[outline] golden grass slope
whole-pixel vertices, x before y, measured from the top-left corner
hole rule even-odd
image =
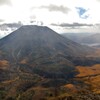
[[[96,64],[92,66],[78,66],[76,67],[79,73],[76,77],[83,81],[85,83],[89,85],[91,91],[98,94],[99,92],[100,94],[100,64]]]
[[[99,75],[100,73],[100,64],[96,64],[92,66],[77,66],[76,69],[77,69],[79,73],[76,77],[81,77],[95,75]]]

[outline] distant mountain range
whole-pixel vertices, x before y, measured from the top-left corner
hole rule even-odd
[[[83,43],[92,44],[94,44],[94,47],[96,45],[100,45],[100,33],[96,33],[98,34],[94,34],[82,39]]]
[[[63,36],[68,38],[78,43],[83,43],[82,39],[83,41],[83,39],[92,35],[96,33],[63,33],[60,35],[64,35]]]
[[[96,46],[100,45],[100,33],[66,33],[61,35],[63,35],[63,36],[68,38],[78,43],[90,46]]]

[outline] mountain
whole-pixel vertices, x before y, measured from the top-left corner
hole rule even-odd
[[[63,57],[65,60],[67,57],[67,60],[72,60],[72,58],[76,57],[80,57],[84,56],[88,53],[89,53],[93,50],[90,48],[85,46],[81,46],[81,45],[63,37],[47,27],[38,26],[32,25],[25,25],[27,26],[23,26],[17,30],[13,32],[9,35],[0,40],[0,51],[2,52],[1,57],[1,58],[6,59],[9,61],[11,60],[11,62],[15,62],[17,63],[26,59],[28,60],[27,62],[33,59],[42,58],[43,60],[46,58],[52,57],[55,58],[58,56]],[[43,58],[44,56],[44,59]]]
[[[21,27],[17,30],[8,35],[0,40],[0,91],[1,89],[0,95],[0,99],[3,100],[17,100],[13,98],[16,98],[22,100],[32,100],[31,96],[35,95],[34,96],[34,100],[39,100],[39,97],[43,96],[45,94],[46,96],[54,94],[57,95],[57,92],[59,88],[59,86],[62,86],[67,83],[74,82],[75,75],[78,74],[77,69],[76,71],[75,64],[77,63],[81,63],[81,59],[84,63],[86,55],[93,51],[92,49],[86,46],[81,46],[81,45],[66,38],[60,35],[51,29],[45,26],[27,25]],[[28,98],[30,97],[31,99]],[[23,98],[21,99],[18,98]]]
[[[4,49],[5,51],[9,53],[9,52],[13,51],[16,56],[19,51],[22,52],[19,54],[23,55],[23,53],[27,54],[29,51],[30,53],[32,50],[36,51],[41,49],[38,48],[48,48],[49,50],[47,52],[49,51],[49,54],[61,52],[65,54],[63,55],[72,56],[70,55],[75,56],[81,56],[82,54],[87,52],[89,48],[84,47],[79,44],[72,41],[63,37],[47,27],[35,26],[29,25],[31,26],[23,26],[16,31],[12,32],[11,34],[2,39],[1,38],[0,45],[1,46],[0,49],[2,50]],[[27,53],[26,53],[26,49],[28,49],[30,50],[27,50]],[[46,54],[46,49],[44,49],[45,51]],[[16,54],[14,51],[16,51],[17,50]]]
[[[71,74],[70,74],[74,68],[73,66],[74,66],[73,62],[71,62],[71,60],[73,61],[73,59],[78,57],[82,57],[92,50],[89,50],[92,48],[90,48],[82,46],[81,45],[63,37],[47,27],[43,26],[44,27],[40,26],[26,25],[27,26],[23,26],[17,30],[13,32],[9,35],[0,40],[0,56],[1,62],[5,60],[9,63],[11,68],[6,67],[8,68],[6,69],[13,70],[16,74],[16,71],[23,70],[26,72],[38,74],[38,75],[48,77],[53,77],[54,74],[57,74],[58,77],[71,77],[73,73]],[[65,72],[66,74],[66,75],[64,74]],[[66,73],[65,71],[66,69]]]
[[[13,32],[9,35],[2,39],[1,39],[0,43],[1,59],[5,59],[12,64],[14,63],[17,67],[17,64],[19,64],[24,61],[26,61],[26,63],[33,66],[31,68],[34,72],[34,68],[36,70],[40,70],[40,72],[39,74],[44,74],[46,70],[47,74],[47,75],[45,76],[49,76],[48,73],[49,75],[48,69],[53,71],[52,72],[53,73],[58,70],[57,74],[58,73],[60,72],[59,67],[57,69],[53,70],[52,69],[51,65],[59,66],[60,60],[62,59],[62,62],[65,61],[65,65],[68,66],[72,66],[72,64],[69,60],[64,57],[67,56],[73,56],[77,57],[82,55],[86,51],[82,49],[86,49],[80,45],[61,36],[52,30],[47,27],[35,26],[29,25],[31,26],[23,26],[17,30]],[[36,71],[37,74],[39,71]],[[18,67],[14,68],[17,69],[17,68]],[[60,68],[61,69],[64,67]],[[22,68],[21,66],[20,68]],[[65,68],[67,68],[66,66]],[[51,73],[50,75],[52,75]],[[44,66],[45,65],[47,66]]]

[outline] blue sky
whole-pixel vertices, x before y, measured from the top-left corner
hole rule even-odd
[[[82,7],[76,7],[78,13],[80,18],[85,19],[89,18],[89,15],[84,15],[88,10]]]

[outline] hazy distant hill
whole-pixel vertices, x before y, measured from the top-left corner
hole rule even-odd
[[[83,43],[83,39],[88,37],[92,35],[94,33],[62,33],[64,34],[60,34],[63,35],[65,37],[69,38],[69,39],[74,41],[78,43]]]
[[[96,43],[100,43],[100,33],[96,33],[98,34],[94,34],[82,39],[82,42],[85,43],[92,44]]]
[[[96,47],[100,48],[100,33],[95,33],[97,34],[93,33],[65,33],[61,35],[64,35],[62,36],[69,38],[69,39],[81,44],[82,45],[86,45],[92,47]]]

